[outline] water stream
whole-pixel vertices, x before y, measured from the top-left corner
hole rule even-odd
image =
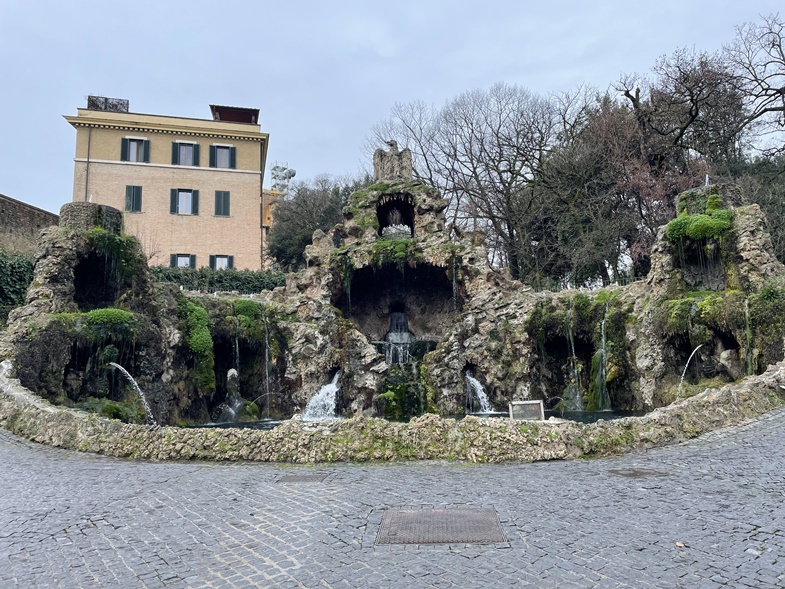
[[[416,341],[415,336],[409,331],[407,315],[403,312],[390,312],[390,328],[383,342],[378,342],[385,356],[385,360],[388,365],[398,364],[400,366],[407,364],[411,361],[411,344]]]
[[[268,419],[270,415],[270,376],[270,341],[268,320],[267,318],[266,309],[263,308],[263,320],[265,336],[265,394],[265,415]]]
[[[601,337],[600,348],[598,351],[599,357],[598,368],[595,375],[596,410],[601,411],[606,411],[611,409],[611,403],[607,387],[607,352],[606,329],[605,330],[607,316],[609,308],[609,301],[606,301],[605,309],[603,318],[601,322]]]
[[[745,299],[745,370],[747,377],[756,374],[757,370],[752,344],[752,333],[750,325],[749,308],[749,299]]]
[[[136,391],[143,404],[146,414],[149,425],[157,425],[157,423],[153,416],[152,412],[143,392],[130,374],[120,365],[114,362],[109,362],[109,365],[119,370],[131,384]]]
[[[495,409],[490,402],[482,384],[474,377],[467,373],[465,377],[467,383],[467,387],[470,394],[469,400],[473,397],[480,404],[480,409],[479,413],[495,413]]]
[[[679,382],[676,398],[677,400],[680,398],[680,394],[683,382],[688,368],[691,361],[693,357],[702,346],[704,344],[699,344],[693,351],[689,357],[685,366]]]
[[[457,262],[455,254],[453,252],[452,261],[452,311],[457,313],[458,307],[458,296],[457,273]]]
[[[234,346],[233,350],[234,356],[234,362],[233,366],[235,370],[239,371],[239,341],[240,325],[239,320],[236,316],[232,317],[235,329],[234,334]]]
[[[571,322],[572,314],[572,297],[570,297],[566,314],[565,327],[569,347],[568,351],[569,357],[569,371],[565,402],[568,410],[576,411],[580,411],[584,410],[584,402],[580,384],[580,376]]]
[[[337,372],[331,382],[323,386],[317,393],[308,403],[302,415],[303,421],[319,421],[332,419],[336,419],[336,400],[339,389],[338,382],[341,372]]]

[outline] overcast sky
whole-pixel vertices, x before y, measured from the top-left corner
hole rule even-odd
[[[548,1],[498,0],[297,1],[136,0],[132,2],[0,0],[0,193],[54,212],[72,196],[75,130],[61,117],[85,106],[87,94],[129,99],[131,111],[210,119],[209,104],[259,107],[262,130],[271,134],[265,186],[269,186],[269,168],[276,162],[289,164],[303,181],[322,173],[346,176],[369,167],[362,146],[375,123],[388,117],[393,103],[423,100],[439,105],[463,92],[502,81],[544,94],[568,90],[584,83],[604,88],[626,73],[647,73],[658,57],[681,47],[712,51],[733,39],[736,26],[782,10],[782,0],[724,0],[720,1],[660,0],[656,2],[552,0]]]

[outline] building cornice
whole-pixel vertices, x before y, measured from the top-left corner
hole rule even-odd
[[[141,168],[165,168],[176,169],[186,171],[196,171],[217,173],[251,174],[261,176],[260,170],[250,170],[223,168],[199,166],[190,166],[143,162],[130,162],[115,160],[111,160],[79,158],[74,158],[74,162],[79,163],[100,164],[104,164],[126,166],[137,166]]]
[[[218,129],[214,130],[203,127],[183,127],[171,124],[161,124],[149,123],[141,124],[131,121],[127,123],[116,120],[100,120],[85,118],[77,116],[63,116],[74,128],[96,128],[114,130],[126,132],[149,133],[208,138],[217,138],[238,141],[248,141],[266,143],[270,134],[257,132],[230,131]]]

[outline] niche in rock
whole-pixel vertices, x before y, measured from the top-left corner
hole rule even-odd
[[[75,341],[71,344],[70,358],[63,369],[63,389],[68,399],[74,402],[82,402],[90,397],[107,398],[117,401],[122,401],[126,380],[118,371],[109,368],[108,362],[116,362],[135,370],[134,353],[133,346],[126,345],[121,341],[116,341],[110,338],[101,342]]]
[[[348,289],[337,296],[333,303],[357,325],[359,330],[371,339],[377,341],[384,340],[394,327],[406,324],[406,330],[419,340],[439,340],[452,325],[456,310],[460,310],[461,300],[454,300],[452,281],[447,277],[447,269],[428,264],[402,268],[395,264],[388,264],[379,268],[367,267],[359,269],[354,272]]]
[[[589,389],[591,370],[591,362],[596,350],[592,342],[576,335],[571,337],[552,332],[544,335],[540,340],[537,353],[532,355],[532,389],[541,393],[533,398],[543,398],[547,409],[551,409],[562,403],[566,406],[573,409],[582,405],[582,399]]]
[[[413,237],[414,233],[414,201],[411,195],[403,193],[384,195],[380,200],[377,206],[377,216],[379,227],[378,235],[393,238]]]
[[[113,306],[118,296],[119,288],[117,274],[112,259],[102,253],[92,251],[80,258],[74,269],[74,299],[80,311],[86,312],[94,309]]]
[[[683,279],[687,287],[692,290],[702,290],[723,291],[726,287],[724,267],[719,243],[713,239],[702,239],[698,240],[684,239],[678,245],[678,255],[675,261],[675,265],[683,270]]]

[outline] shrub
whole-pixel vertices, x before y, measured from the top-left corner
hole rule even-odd
[[[33,261],[23,256],[10,254],[0,247],[0,321],[4,320],[9,310],[24,303],[27,289],[33,278]]]
[[[686,237],[695,240],[712,238],[717,239],[731,227],[732,211],[725,209],[721,209],[709,214],[698,214],[694,215],[682,214],[669,222],[666,228],[666,236],[668,240],[674,243],[681,241]]]
[[[261,306],[258,302],[246,299],[236,299],[234,305],[235,315],[248,317],[254,319],[259,318],[263,315],[263,310]]]
[[[122,337],[134,337],[137,323],[136,318],[133,313],[121,309],[111,308],[94,309],[84,315],[84,325],[95,335],[101,338],[111,335]]]

